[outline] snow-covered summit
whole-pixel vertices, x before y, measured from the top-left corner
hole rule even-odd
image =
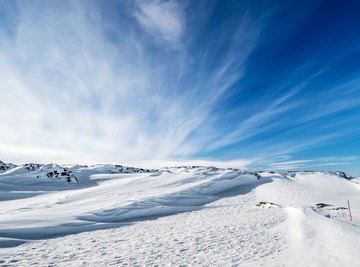
[[[324,170],[320,171],[308,170],[306,171],[292,171],[280,172],[281,175],[286,176],[294,176],[297,174],[325,174],[334,175],[343,178],[350,179],[354,178],[351,176],[346,174],[345,172],[341,171],[328,171]]]
[[[33,179],[35,178],[44,182],[49,181],[64,181],[70,183],[77,183],[82,182],[81,178],[87,180],[91,175],[98,174],[104,174],[108,173],[112,174],[129,173],[149,173],[156,172],[157,170],[138,168],[112,164],[99,164],[90,166],[84,165],[61,165],[54,163],[46,164],[32,163],[28,163],[21,165],[17,165],[0,161],[0,173],[3,177],[2,180],[7,179],[4,177],[14,177],[13,181],[16,182],[15,176],[27,177],[29,179]]]
[[[129,173],[152,173],[158,175],[162,173],[188,172],[200,174],[209,174],[230,171],[234,171],[243,174],[253,174],[257,173],[260,175],[277,175],[287,177],[295,176],[296,174],[307,173],[309,174],[314,173],[319,173],[334,175],[348,179],[355,178],[341,171],[315,171],[311,170],[307,171],[266,171],[262,170],[258,171],[250,171],[232,168],[220,168],[212,166],[182,166],[166,167],[159,169],[151,169],[131,167],[117,164],[111,164],[79,165],[73,164],[61,165],[54,163],[47,164],[31,163],[27,163],[22,165],[18,165],[11,163],[5,163],[0,160],[0,173],[5,175],[10,174],[14,175],[17,174],[26,174],[31,173],[30,176],[38,178],[56,178],[60,179],[65,177],[67,182],[79,182],[79,180],[74,179],[77,173],[79,177],[89,176],[96,174],[104,174],[108,173],[112,174]],[[71,180],[69,176],[73,176]]]
[[[15,167],[17,166],[11,163],[4,163],[4,162],[0,160],[0,173],[6,171]]]

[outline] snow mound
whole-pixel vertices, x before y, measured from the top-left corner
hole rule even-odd
[[[276,204],[275,203],[263,201],[260,202],[256,205],[257,207],[269,209],[274,208],[278,208],[281,206]]]
[[[319,203],[312,207],[312,208],[314,211],[328,218],[346,218],[349,216],[348,212],[348,208],[339,206],[335,206],[328,204],[323,203]]]
[[[348,175],[344,172],[340,171],[317,171],[309,170],[307,171],[295,171],[279,172],[279,174],[285,177],[292,178],[293,178],[298,175],[307,175],[305,174],[311,175],[315,174],[322,175],[331,175],[340,177],[341,178],[350,179],[354,178],[352,176]],[[277,174],[274,172],[272,172],[272,174]]]
[[[203,205],[221,198],[217,195],[237,186],[255,185],[256,181],[254,175],[240,173],[236,171],[223,172],[211,175],[207,173],[202,173],[202,177],[196,177],[192,176],[173,183],[168,184],[172,190],[164,190],[164,194],[137,199],[134,201],[128,201],[123,205],[117,208],[107,209],[97,212],[93,214],[79,217],[80,220],[99,222],[121,222],[139,218],[157,216],[171,214],[199,209]],[[198,174],[199,170],[197,168],[194,174]]]
[[[7,171],[15,167],[17,166],[11,163],[4,163],[4,162],[0,160],[0,173],[6,171]]]

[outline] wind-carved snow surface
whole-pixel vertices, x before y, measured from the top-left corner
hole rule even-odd
[[[129,168],[124,168],[117,173],[112,166],[74,167],[65,168],[76,178],[76,183],[69,183],[67,177],[65,180],[49,177],[48,172],[52,173],[57,169],[60,174],[64,168],[57,165],[36,165],[35,169],[27,170],[26,166],[15,168],[0,175],[1,187],[8,190],[3,193],[2,199],[7,200],[0,203],[1,210],[0,219],[0,237],[6,238],[0,241],[0,246],[7,246],[30,239],[38,239],[52,236],[113,227],[118,223],[145,217],[150,217],[171,214],[199,209],[203,205],[218,199],[217,194],[237,186],[256,183],[260,183],[253,174],[244,173],[240,171],[205,168],[195,168],[191,169],[181,168],[166,169],[158,171],[151,171],[140,169],[133,169],[128,173]],[[126,173],[121,172],[125,169]]]
[[[57,266],[162,265],[285,266],[358,266],[360,262],[357,245],[360,241],[360,185],[353,179],[340,172],[290,172],[282,173],[260,172],[256,173],[230,169],[220,169],[212,167],[183,167],[148,170],[112,165],[80,166],[36,165],[11,166],[0,172],[0,247],[0,265],[31,266]],[[351,204],[353,220],[350,224],[347,207],[347,198]],[[55,177],[54,170],[60,173],[67,169],[67,175]]]

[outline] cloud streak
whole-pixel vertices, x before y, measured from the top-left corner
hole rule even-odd
[[[121,9],[129,12],[128,16],[119,15],[119,27],[105,25],[96,3],[85,5],[81,3],[64,2],[51,5],[39,5],[19,1],[17,22],[13,39],[9,38],[0,53],[1,79],[2,104],[0,108],[0,117],[4,125],[0,135],[1,157],[21,161],[104,162],[135,161],[150,159],[170,159],[176,157],[186,158],[197,148],[181,146],[185,139],[205,120],[220,96],[241,77],[244,62],[256,43],[255,23],[244,16],[239,26],[235,27],[233,38],[245,48],[241,53],[237,64],[233,58],[239,52],[234,44],[221,63],[208,69],[200,68],[199,64],[206,64],[212,58],[190,53],[185,45],[174,50],[163,51],[163,43],[153,42],[153,38],[172,45],[180,43],[186,24],[182,4],[174,1],[137,1],[135,8]],[[111,40],[107,36],[108,30],[115,34]],[[247,31],[242,24],[246,22],[251,27]],[[204,49],[212,50],[205,45]]]
[[[162,40],[176,46],[181,42],[181,38],[185,29],[185,24],[184,19],[183,8],[178,2],[174,1],[159,1],[161,0],[146,1],[140,0],[136,2],[137,6],[134,15],[137,20],[144,30],[154,37]]]

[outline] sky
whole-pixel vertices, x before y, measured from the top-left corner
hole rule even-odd
[[[260,1],[123,0],[115,1],[28,1],[0,0],[0,160],[17,163],[34,162],[83,163],[114,163],[149,166],[196,164],[253,169],[284,170],[342,170],[354,175],[360,174],[360,2],[331,0],[323,1],[282,1],[278,0]]]

